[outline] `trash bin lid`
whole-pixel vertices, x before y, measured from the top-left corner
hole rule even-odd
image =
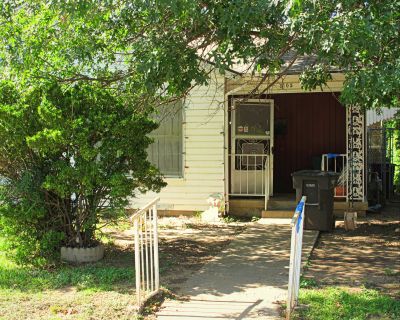
[[[294,177],[304,176],[311,177],[336,177],[340,176],[340,174],[335,172],[328,171],[314,170],[302,170],[294,172],[291,175]]]

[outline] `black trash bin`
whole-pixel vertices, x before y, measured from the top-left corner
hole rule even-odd
[[[333,172],[329,172],[317,170],[303,170],[292,173],[293,181],[293,188],[296,189],[296,201],[299,201],[303,195],[307,197],[306,204],[306,209],[304,225],[304,229],[326,231],[332,231],[335,223],[333,211],[334,199],[334,187],[336,186],[339,174]]]

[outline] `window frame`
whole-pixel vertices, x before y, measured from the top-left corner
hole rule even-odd
[[[186,161],[186,148],[185,150],[186,144],[185,145],[186,135],[186,129],[186,116],[184,100],[179,102],[175,102],[181,104],[180,111],[176,111],[181,113],[181,137],[180,141],[181,145],[181,149],[180,158],[181,162],[180,173],[178,174],[166,174],[161,171],[154,163],[150,161],[156,168],[160,170],[161,174],[163,175],[166,180],[171,180],[175,181],[184,180],[185,175]],[[149,137],[153,138],[152,134],[150,132]]]

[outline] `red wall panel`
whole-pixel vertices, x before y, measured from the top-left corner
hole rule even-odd
[[[305,93],[301,94],[286,94],[268,95],[268,98],[274,99],[275,109],[275,126],[276,130],[274,156],[274,193],[293,193],[291,173],[298,170],[308,169],[312,169],[313,157],[321,155],[325,153],[345,153],[346,149],[346,142],[345,107],[340,104],[337,99],[337,95],[330,93]],[[277,130],[277,123],[281,129]]]

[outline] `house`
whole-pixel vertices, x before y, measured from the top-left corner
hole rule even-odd
[[[156,196],[160,196],[160,210],[167,214],[188,214],[206,210],[209,206],[207,200],[211,194],[220,194],[224,200],[224,210],[234,214],[279,216],[296,205],[291,173],[304,169],[314,169],[335,170],[341,174],[341,186],[335,189],[335,210],[345,210],[352,199],[355,209],[366,212],[367,207],[366,186],[365,113],[356,107],[345,108],[338,100],[345,79],[344,74],[338,71],[332,71],[332,78],[324,88],[310,92],[302,89],[299,82],[299,74],[308,62],[304,59],[298,59],[283,78],[270,77],[260,84],[261,76],[242,75],[234,70],[223,75],[214,70],[209,85],[195,88],[185,100],[174,109],[173,116],[166,117],[154,134],[155,142],[149,150],[149,158],[164,173],[167,186],[158,195],[152,192],[132,198],[132,207],[140,207]]]
[[[369,109],[366,114],[367,138],[367,151],[368,171],[370,175],[368,182],[368,190],[367,194],[369,204],[372,210],[378,209],[388,201],[398,201],[399,193],[399,179],[400,175],[399,150],[398,140],[400,136],[400,129],[391,121],[398,116],[399,108],[387,109],[389,108],[383,108],[378,112]]]

